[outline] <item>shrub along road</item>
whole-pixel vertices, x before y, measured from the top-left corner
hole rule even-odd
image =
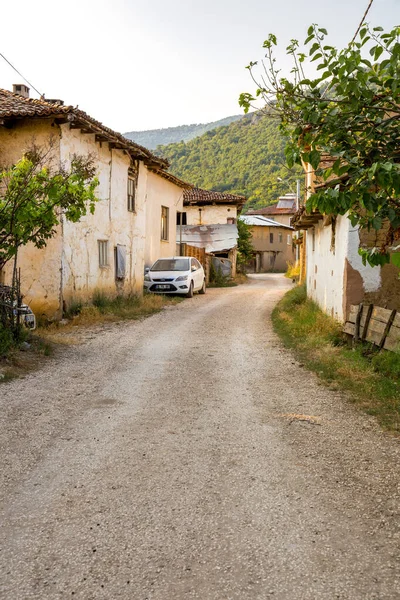
[[[373,418],[358,412],[342,393],[325,388],[284,349],[271,328],[270,311],[291,284],[280,275],[255,276],[250,283],[235,288],[213,289],[142,321],[102,326],[88,331],[85,343],[66,348],[40,371],[0,386],[1,526],[0,596],[16,600],[65,598],[159,600],[193,598],[201,600],[294,599],[398,599],[399,582],[399,442],[381,431]]]

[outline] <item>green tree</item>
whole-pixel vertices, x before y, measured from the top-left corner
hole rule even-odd
[[[391,223],[386,242],[382,246],[371,249],[360,249],[363,259],[371,264],[383,264],[389,261],[389,249],[399,236],[400,220],[400,60],[399,25],[385,33],[381,27],[372,28],[364,23],[353,41],[341,51],[326,42],[327,31],[314,24],[310,26],[303,49],[297,40],[292,40],[286,51],[294,62],[290,78],[281,77],[274,55],[277,38],[271,34],[263,45],[266,52],[260,77],[256,61],[249,64],[248,68],[257,86],[256,94],[242,93],[238,102],[248,111],[255,98],[261,98],[270,111],[274,112],[280,120],[280,129],[287,139],[285,153],[289,168],[294,164],[311,164],[319,181],[325,181],[326,185],[311,195],[306,204],[307,210],[317,210],[326,215],[348,215],[353,225],[380,230],[385,219]],[[305,67],[316,69],[317,76],[307,76]],[[327,155],[332,158],[329,167],[321,161]]]
[[[21,246],[31,243],[41,249],[54,234],[62,214],[71,221],[76,222],[89,211],[93,214],[96,200],[95,190],[98,185],[92,156],[72,156],[69,169],[63,167],[54,169],[52,165],[52,142],[47,149],[34,146],[14,165],[0,171],[0,269],[4,267],[10,260],[14,259],[14,272],[16,268],[18,251]]]
[[[249,227],[243,220],[237,219],[237,226],[239,235],[238,240],[238,245],[237,264],[239,269],[244,265],[252,258],[254,250],[252,242],[252,235]]]

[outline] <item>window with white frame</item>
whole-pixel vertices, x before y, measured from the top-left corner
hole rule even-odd
[[[287,244],[290,245],[292,244],[292,236],[291,234],[287,234]]]
[[[98,240],[99,262],[99,267],[105,267],[109,266],[108,257],[108,241],[104,240]]]
[[[166,241],[168,241],[169,237],[168,232],[169,234],[169,208],[162,205],[161,210],[161,240]]]
[[[135,212],[135,201],[136,183],[134,178],[130,176],[128,176],[127,198],[127,207],[128,211],[133,212]]]

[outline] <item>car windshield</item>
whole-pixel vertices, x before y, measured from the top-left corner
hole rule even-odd
[[[187,271],[190,269],[189,262],[189,258],[180,258],[176,259],[160,259],[151,267],[151,271]]]

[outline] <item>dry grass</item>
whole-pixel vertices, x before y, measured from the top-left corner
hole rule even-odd
[[[316,304],[307,298],[305,286],[298,286],[288,292],[275,309],[273,313],[273,321],[276,330],[288,347],[292,348],[298,357],[308,368],[316,373],[329,386],[350,392],[350,398],[365,411],[376,416],[382,426],[386,429],[400,433],[400,355],[389,352],[377,352],[364,345],[360,345],[355,349],[349,348],[341,330],[341,325],[321,311]]]
[[[39,368],[58,346],[71,346],[81,343],[82,339],[81,333],[87,328],[104,323],[118,322],[118,321],[139,319],[149,316],[169,306],[179,303],[183,298],[150,294],[142,296],[135,296],[110,298],[98,292],[93,299],[93,304],[83,305],[76,303],[71,306],[67,321],[62,324],[58,322],[40,326],[33,334],[24,330],[24,339],[30,344],[30,348],[25,352],[21,352],[17,347],[13,347],[4,353],[0,361],[0,381],[5,381]]]

